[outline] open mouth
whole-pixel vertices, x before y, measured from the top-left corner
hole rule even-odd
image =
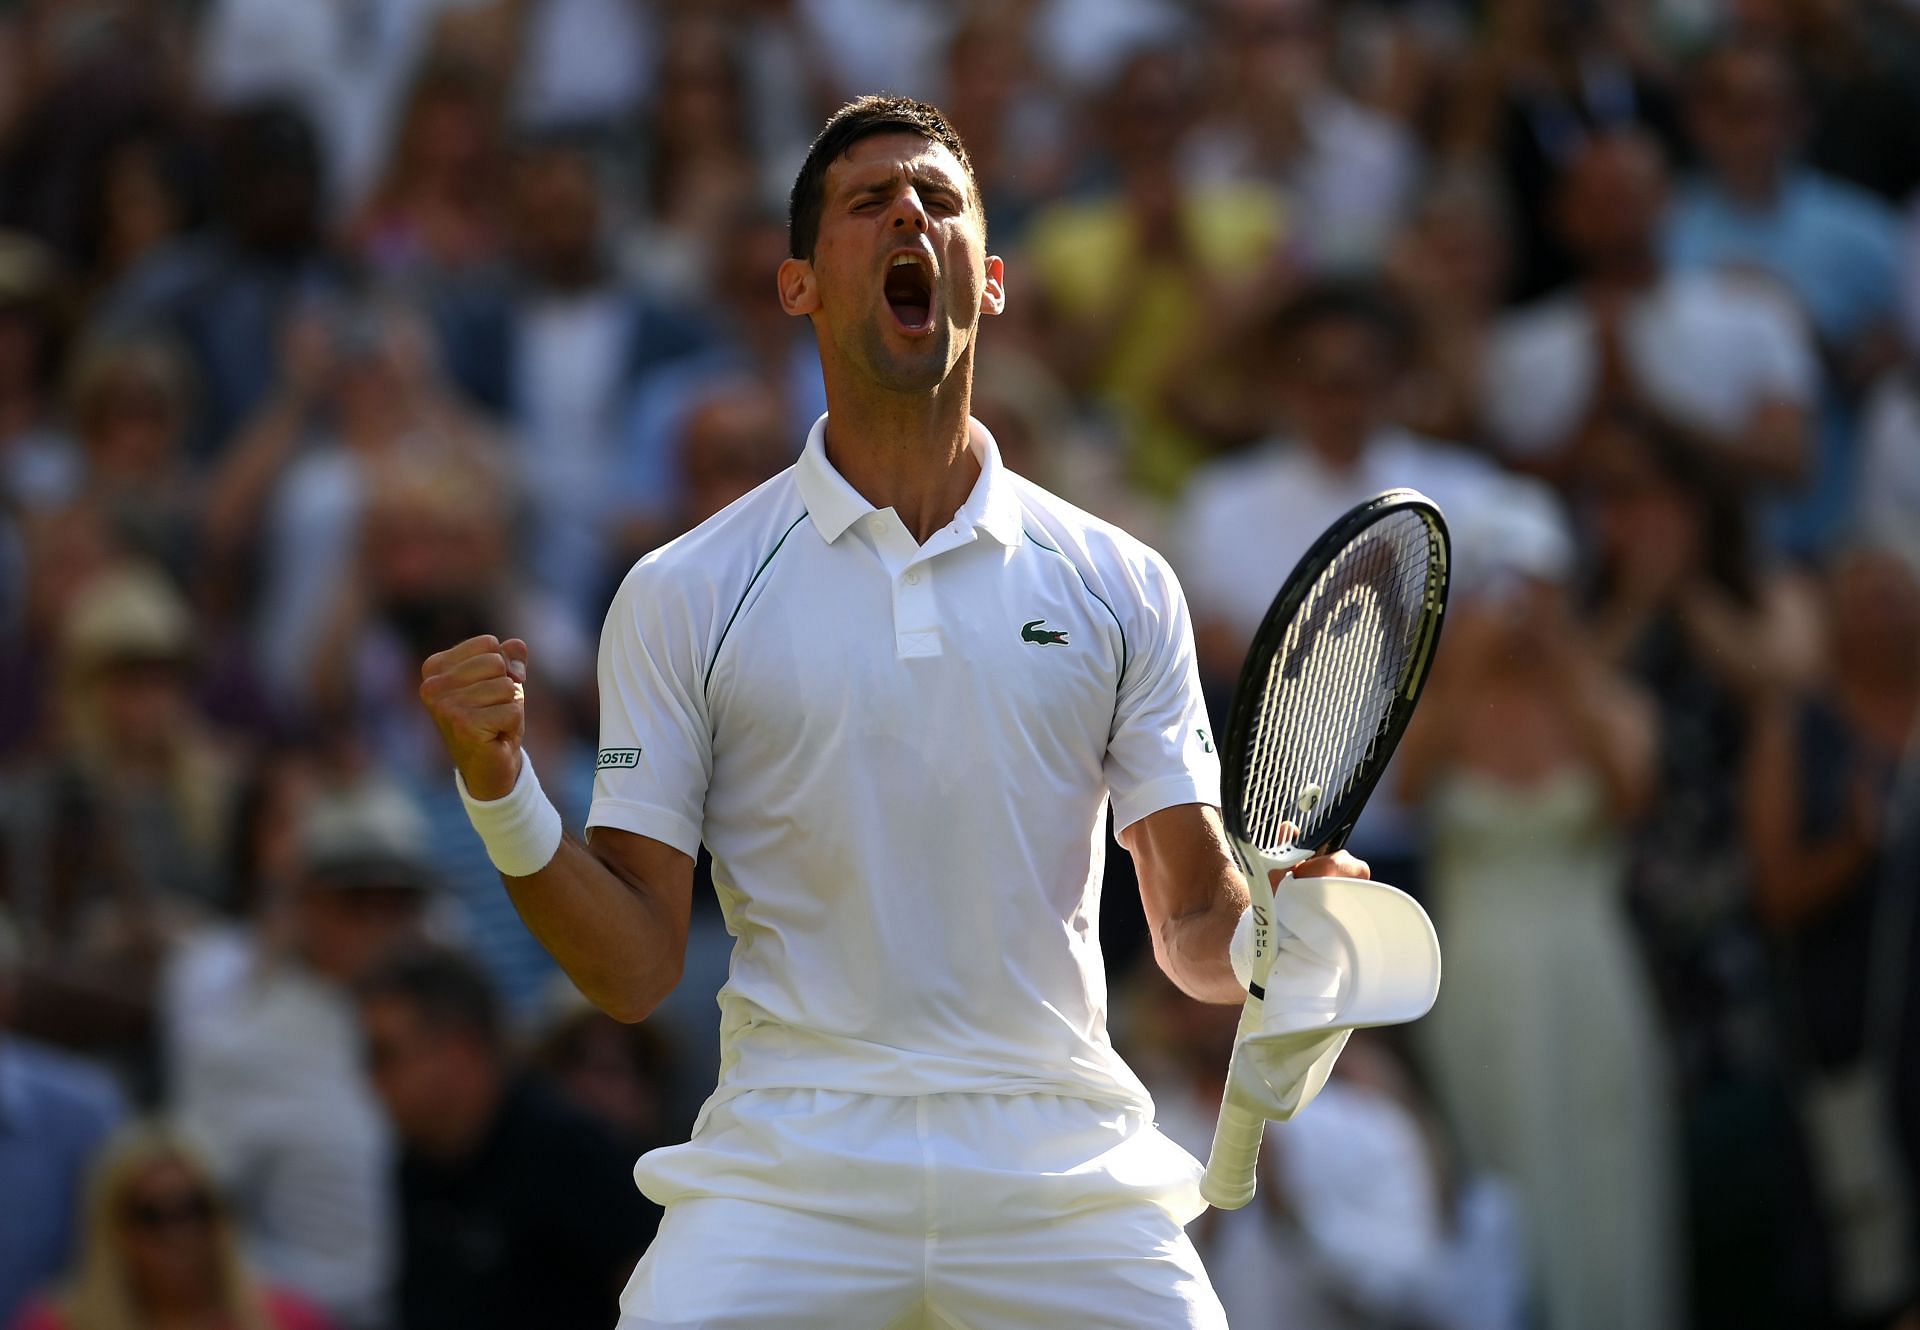
[[[889,264],[883,290],[886,301],[902,331],[913,333],[923,332],[929,327],[931,319],[932,279],[929,265],[919,256],[904,253],[895,255]]]

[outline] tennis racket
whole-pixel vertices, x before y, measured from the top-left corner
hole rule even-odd
[[[1402,735],[1426,681],[1444,614],[1450,558],[1449,534],[1438,506],[1414,490],[1387,491],[1344,514],[1311,546],[1279,591],[1249,648],[1231,709],[1222,758],[1224,825],[1249,887],[1253,920],[1252,981],[1235,1042],[1236,1063],[1242,1041],[1258,1029],[1275,949],[1271,873],[1343,847]],[[1239,1096],[1233,1066],[1201,1191],[1217,1208],[1237,1209],[1251,1200],[1266,1115]]]

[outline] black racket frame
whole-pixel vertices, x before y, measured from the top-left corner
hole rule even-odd
[[[1247,652],[1231,706],[1222,758],[1224,820],[1231,837],[1250,844],[1244,785],[1260,696],[1272,661],[1309,592],[1342,551],[1373,526],[1402,510],[1419,509],[1429,521],[1430,539],[1438,541],[1438,558],[1430,558],[1420,637],[1366,760],[1367,767],[1327,817],[1330,833],[1314,850],[1329,854],[1344,847],[1366,803],[1390,761],[1425,686],[1445,614],[1451,562],[1450,536],[1444,515],[1436,503],[1414,489],[1392,489],[1360,503],[1334,522],[1304,553],[1272,602]]]

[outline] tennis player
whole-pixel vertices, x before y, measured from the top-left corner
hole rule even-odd
[[[1108,804],[1136,865],[1158,962],[1182,989],[1204,1002],[1244,1001],[1229,947],[1248,900],[1219,825],[1219,765],[1197,679],[1188,610],[1168,564],[1144,545],[1009,472],[969,407],[978,326],[1007,300],[1002,259],[988,254],[981,198],[961,139],[933,106],[892,97],[858,99],[831,117],[795,180],[778,298],[816,330],[829,406],[796,464],[633,568],[612,603],[599,649],[602,743],[586,841],[565,835],[522,744],[527,645],[476,637],[426,661],[421,692],[449,748],[470,814],[525,921],[588,997],[622,1020],[641,1020],[682,974],[696,851],[704,839],[734,948],[722,1009],[721,1079],[687,1143],[647,1154],[635,1174],[666,1219],[623,1294],[621,1330],[1222,1327],[1225,1318],[1182,1226],[1200,1212],[1197,1162],[1155,1130],[1150,1096],[1109,1044],[1097,915]],[[1366,866],[1345,853],[1302,865],[1301,875],[1366,877]]]

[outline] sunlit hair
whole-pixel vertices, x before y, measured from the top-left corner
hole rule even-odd
[[[182,1166],[216,1201],[222,1194],[209,1163],[192,1142],[168,1124],[149,1121],[129,1124],[111,1140],[92,1170],[87,1186],[84,1229],[78,1254],[77,1274],[59,1301],[70,1330],[141,1330],[147,1323],[138,1306],[125,1249],[124,1205],[135,1184],[160,1165]],[[215,1249],[220,1304],[233,1330],[274,1330],[264,1302],[243,1265],[234,1226],[224,1205],[216,1205],[210,1233]]]
[[[949,149],[965,172],[972,201],[978,209],[980,201],[973,166],[958,132],[936,106],[907,97],[888,94],[859,97],[834,112],[812,144],[796,178],[789,200],[789,245],[793,258],[812,259],[824,205],[825,178],[830,167],[858,143],[879,134],[914,133]]]

